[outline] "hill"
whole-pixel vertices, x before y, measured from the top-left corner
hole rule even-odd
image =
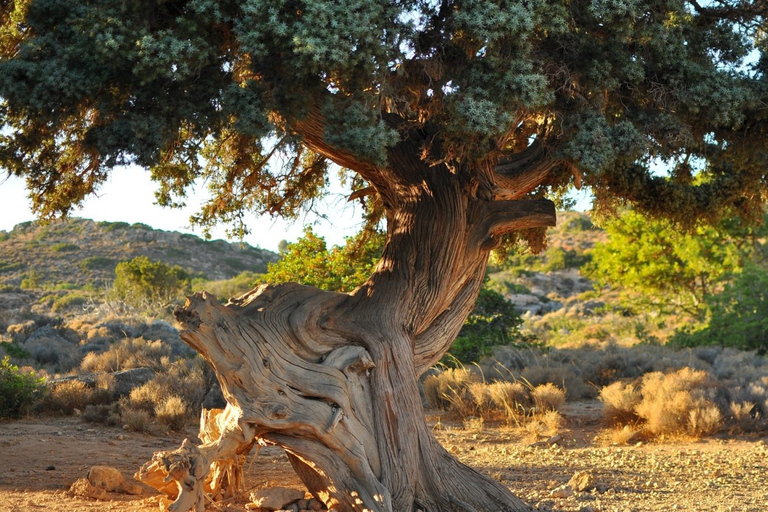
[[[123,222],[96,222],[86,219],[73,218],[44,224],[28,222],[17,225],[9,232],[0,230],[0,285],[19,287],[24,279],[33,276],[38,283],[51,283],[58,286],[67,284],[79,287],[89,285],[97,287],[105,285],[114,279],[114,270],[117,263],[142,255],[154,260],[182,267],[192,275],[208,280],[228,279],[246,271],[261,273],[267,271],[267,263],[276,261],[278,256],[273,252],[244,244],[230,243],[222,240],[206,241],[194,235],[158,230],[144,224],[130,224]]]

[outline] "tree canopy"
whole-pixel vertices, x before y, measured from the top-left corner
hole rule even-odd
[[[582,184],[592,188],[599,209],[626,199],[646,213],[671,215],[682,221],[716,217],[726,210],[748,217],[758,216],[765,188],[768,83],[765,26],[766,3],[755,0],[600,0],[578,1],[552,0],[345,0],[334,2],[311,0],[107,0],[101,1],[5,0],[0,3],[0,166],[27,180],[35,209],[43,216],[65,214],[102,184],[113,166],[132,162],[151,169],[161,204],[179,204],[192,181],[204,177],[214,194],[195,220],[205,226],[221,220],[242,228],[243,210],[291,216],[325,190],[329,159],[352,171],[354,196],[366,201],[372,220],[395,201],[392,152],[405,140],[416,144],[425,163],[448,163],[448,169],[508,200]]]

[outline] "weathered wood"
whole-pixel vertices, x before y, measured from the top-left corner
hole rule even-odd
[[[425,512],[464,511],[493,512],[529,509],[502,485],[459,463],[438,444],[427,425],[418,389],[418,377],[448,349],[473,306],[481,286],[489,252],[501,235],[514,230],[555,224],[553,203],[545,200],[494,201],[492,181],[467,179],[461,163],[439,164],[424,162],[419,156],[423,140],[417,134],[391,150],[389,157],[392,167],[410,168],[410,172],[392,172],[388,179],[372,183],[387,205],[388,234],[383,256],[371,278],[352,293],[334,293],[296,284],[262,286],[223,305],[206,292],[192,296],[177,316],[183,326],[182,339],[202,355],[215,371],[228,404],[219,439],[202,444],[197,453],[186,445],[188,463],[167,463],[171,455],[157,457],[164,471],[182,478],[177,503],[198,507],[204,485],[198,466],[229,458],[250,448],[255,441],[283,446],[295,470],[310,491],[334,511],[404,512],[419,509]],[[490,162],[483,175],[494,176]],[[190,468],[187,474],[174,469]]]

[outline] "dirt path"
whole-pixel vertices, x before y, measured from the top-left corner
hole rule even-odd
[[[697,442],[642,443],[630,446],[607,446],[597,439],[598,407],[587,405],[564,411],[568,423],[558,444],[534,446],[510,428],[489,428],[470,433],[457,425],[442,423],[435,431],[441,442],[465,463],[498,479],[538,509],[590,512],[666,511],[670,510],[756,512],[768,510],[768,445],[765,437],[733,439],[709,439]],[[127,478],[157,450],[177,448],[185,434],[179,433],[143,434],[84,422],[76,418],[38,418],[0,423],[0,512],[52,511],[73,512],[102,510],[123,511],[156,511],[157,507],[150,494],[142,496],[110,494],[109,501],[96,501],[73,497],[67,493],[69,486],[95,465],[109,465],[119,468]],[[279,485],[301,488],[284,455],[278,448],[263,448],[246,473],[248,488],[259,488]],[[584,492],[560,490],[561,498],[551,492],[568,482],[577,471],[586,471],[592,476],[597,489]],[[212,505],[208,510],[245,511],[243,502]],[[195,438],[191,429],[185,435]]]

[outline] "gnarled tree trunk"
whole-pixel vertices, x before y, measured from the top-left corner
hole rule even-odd
[[[443,355],[457,335],[480,290],[489,252],[497,245],[499,235],[518,229],[555,224],[554,204],[545,200],[496,200],[493,169],[469,172],[459,166],[424,164],[415,144],[401,143],[389,155],[391,169],[385,180],[372,180],[384,200],[388,218],[388,239],[378,268],[365,284],[350,294],[328,292],[295,284],[263,286],[222,306],[207,293],[194,295],[177,315],[184,327],[182,338],[213,366],[229,406],[226,415],[231,420],[218,441],[195,448],[187,444],[181,459],[168,460],[168,468],[181,481],[177,510],[200,505],[200,482],[210,462],[250,448],[255,438],[282,446],[305,485],[332,510],[385,512],[424,511],[496,511],[529,510],[508,489],[458,462],[437,443],[426,422],[418,388],[418,377]],[[506,179],[504,199],[516,196]]]

